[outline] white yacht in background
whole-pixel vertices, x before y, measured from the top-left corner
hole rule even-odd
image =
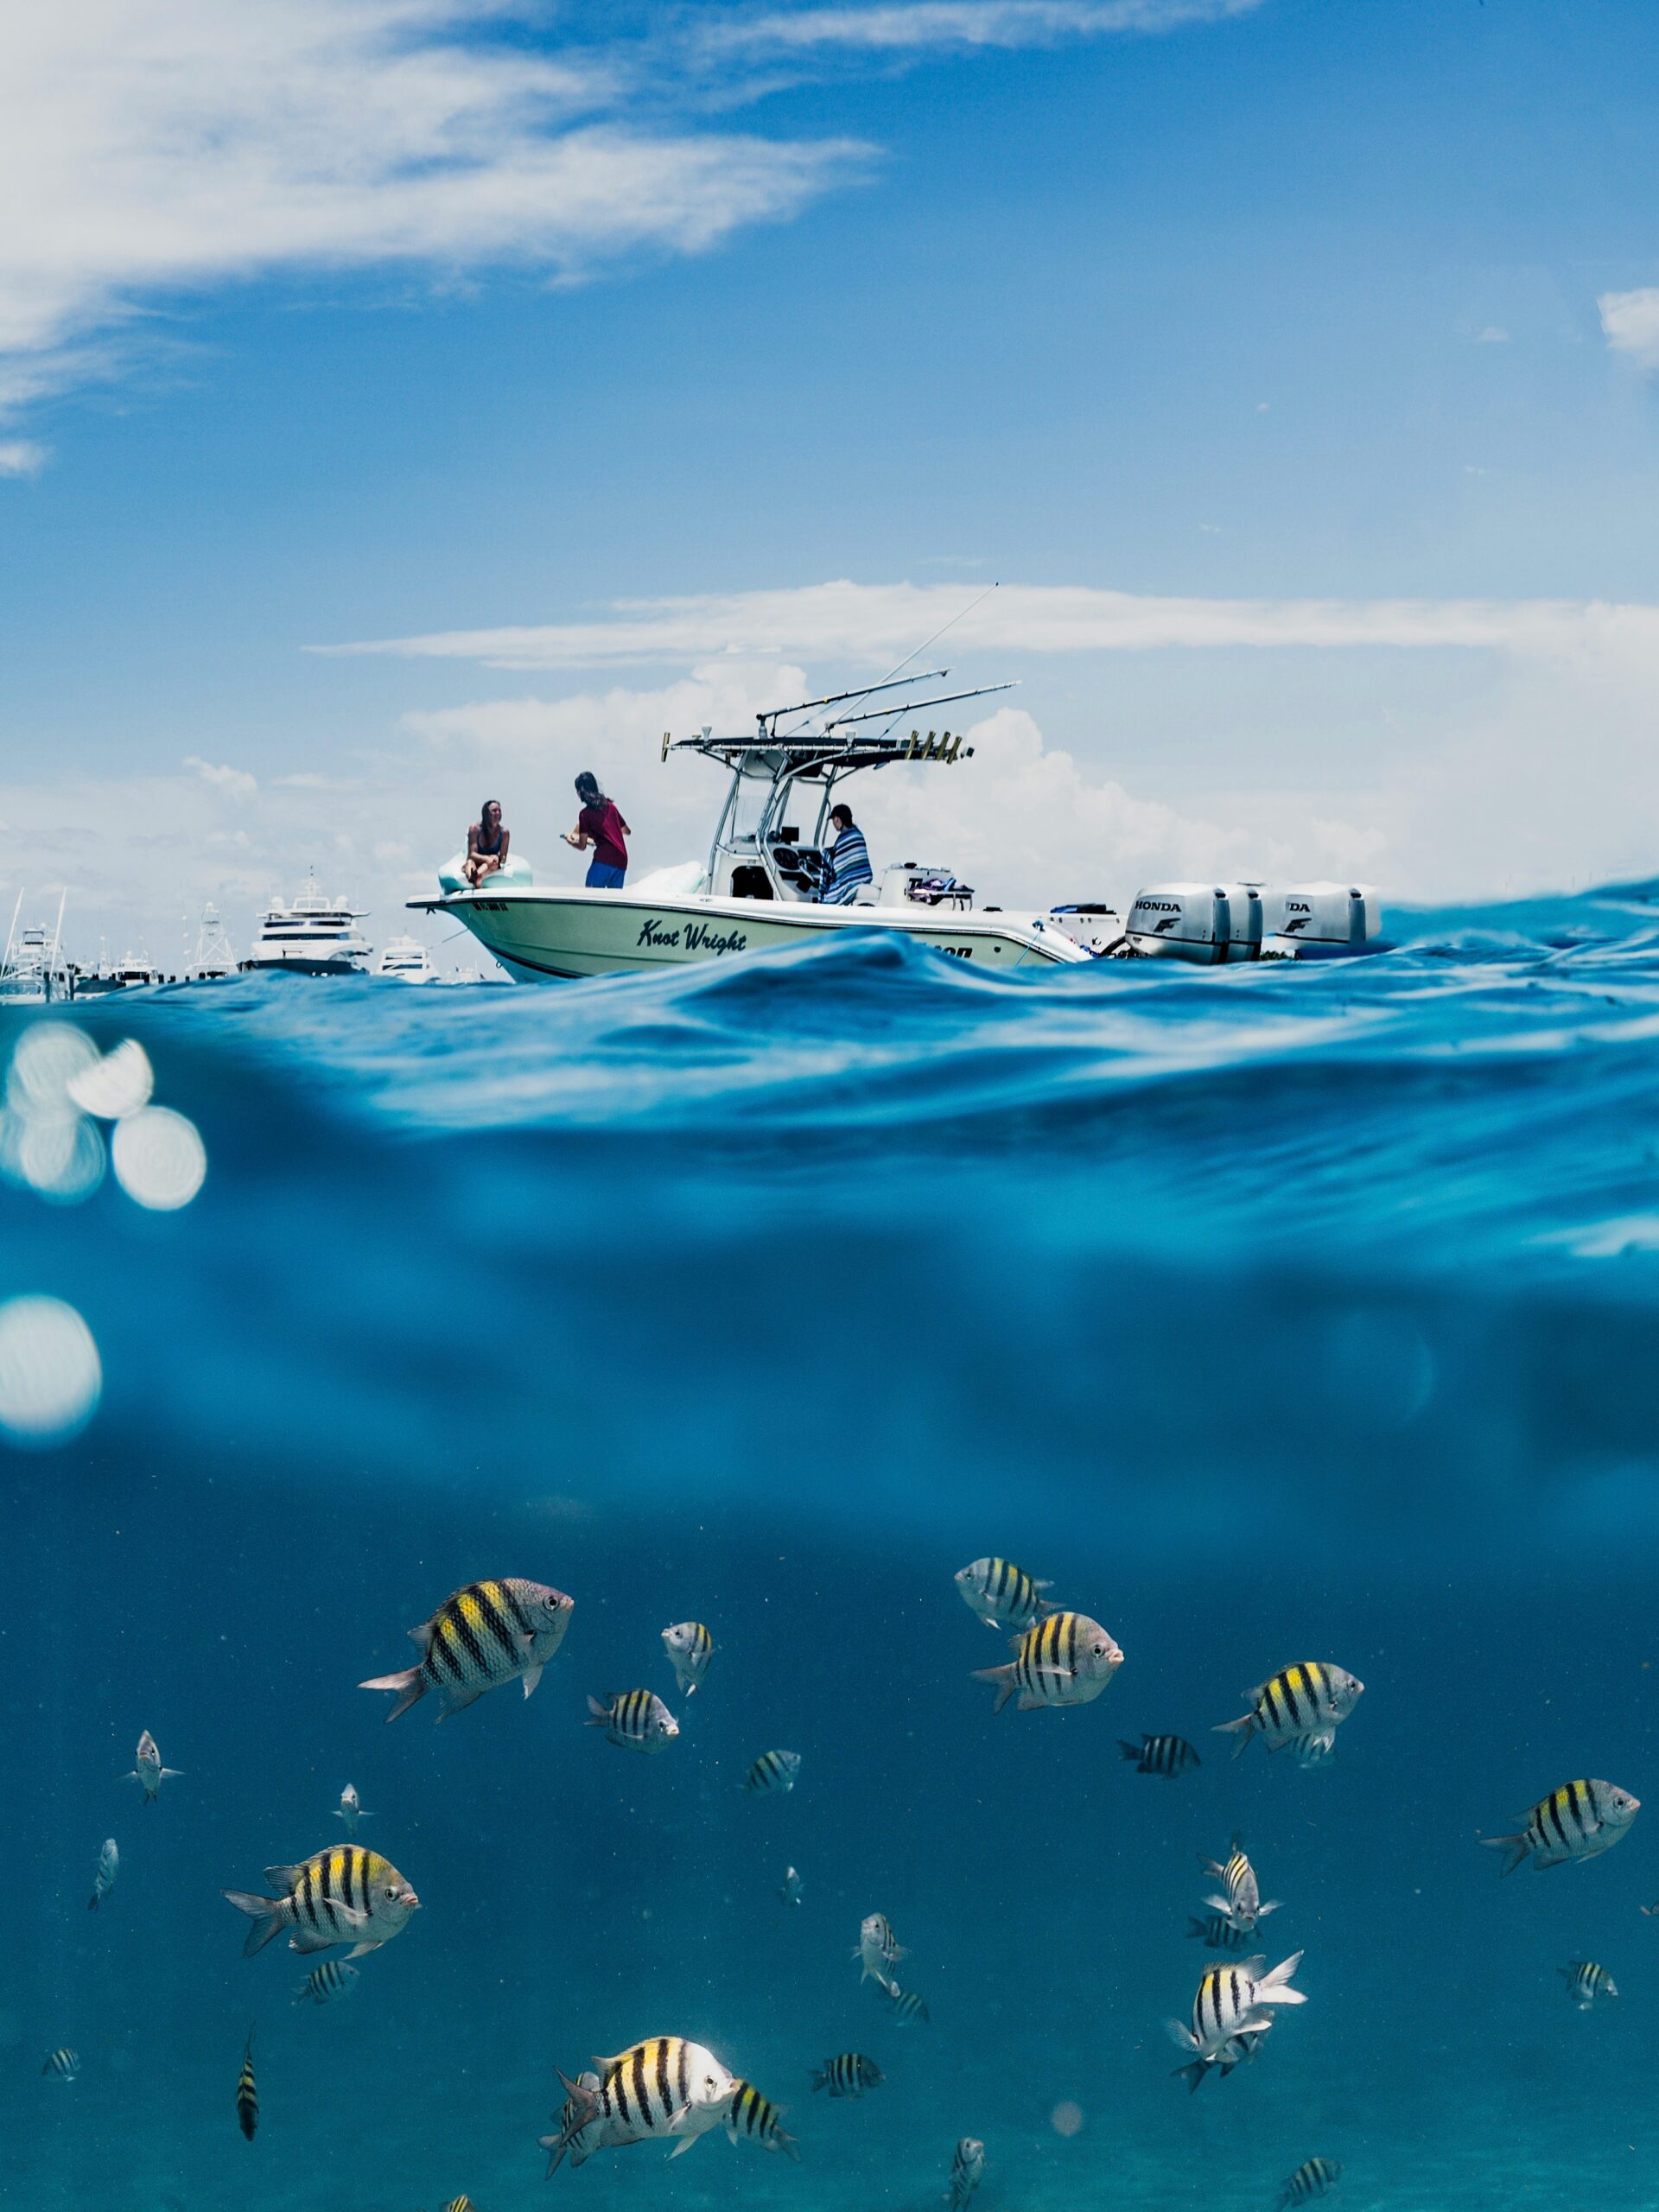
[[[425,946],[414,938],[407,935],[392,938],[382,950],[372,970],[377,977],[396,979],[412,985],[425,985],[439,981],[437,971]]]
[[[73,995],[76,999],[92,998],[124,990],[152,987],[164,981],[162,974],[149,963],[130,951],[119,961],[111,961],[103,952],[95,968],[77,973],[73,979]]]
[[[213,981],[227,979],[236,972],[237,964],[229,937],[215,906],[211,901],[203,906],[194,950],[188,964],[188,976],[194,981]]]
[[[19,891],[0,963],[0,1003],[41,1003],[71,995],[71,978],[61,955],[61,933],[67,893],[61,893],[56,923],[50,931],[41,925],[19,927],[24,892]]]
[[[248,959],[242,964],[245,971],[285,969],[312,976],[339,976],[366,973],[371,948],[355,925],[365,915],[343,898],[330,899],[319,890],[314,870],[291,905],[276,896],[260,921]]]

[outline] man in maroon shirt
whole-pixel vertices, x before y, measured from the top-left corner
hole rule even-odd
[[[626,837],[631,830],[613,802],[601,792],[595,775],[585,771],[575,779],[575,790],[582,804],[575,831],[564,833],[564,841],[580,852],[592,844],[594,854],[585,880],[589,887],[620,888],[624,885],[627,863]]]

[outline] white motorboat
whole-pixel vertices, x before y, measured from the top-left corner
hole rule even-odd
[[[355,925],[365,915],[343,898],[330,899],[319,890],[314,871],[291,905],[276,897],[262,918],[244,970],[283,969],[317,976],[339,976],[365,973],[371,949]]]
[[[214,904],[209,902],[203,906],[194,950],[188,963],[188,973],[192,981],[220,981],[233,976],[238,968],[229,936]]]
[[[123,990],[151,987],[163,981],[162,975],[151,963],[129,951],[120,961],[111,961],[102,955],[95,968],[78,973],[73,979],[73,996],[78,999],[105,995]]]
[[[438,981],[437,971],[424,944],[408,935],[392,938],[382,950],[372,970],[376,976],[397,980],[413,985],[426,985]]]
[[[0,963],[0,1003],[41,1003],[71,995],[72,980],[61,954],[61,932],[67,893],[61,893],[55,925],[49,931],[42,925],[20,926],[23,893],[20,888]]]
[[[948,674],[948,671],[760,714],[754,737],[718,738],[708,728],[678,741],[664,734],[661,757],[686,749],[721,763],[730,779],[706,864],[665,870],[621,890],[539,887],[523,874],[410,902],[414,910],[453,912],[514,976],[536,981],[596,976],[798,946],[846,931],[889,931],[997,972],[1085,961],[1122,940],[1119,918],[1103,904],[1042,912],[974,906],[975,893],[944,868],[908,861],[889,868],[849,905],[818,903],[826,873],[824,837],[835,791],[849,775],[901,765],[943,770],[967,762],[975,753],[957,733],[893,728],[901,717],[1004,686],[868,709],[865,703],[880,691],[907,690]],[[779,723],[838,708],[812,730],[782,733]],[[807,837],[790,816],[813,821]]]

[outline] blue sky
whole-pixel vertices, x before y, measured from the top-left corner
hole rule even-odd
[[[500,10],[426,0],[72,1],[50,23],[0,32],[0,882],[69,886],[82,926],[173,949],[181,912],[214,895],[238,925],[308,863],[372,903],[383,937],[488,788],[550,876],[574,769],[592,761],[626,800],[642,866],[695,852],[713,794],[695,764],[654,767],[659,732],[865,674],[1000,578],[1003,592],[951,634],[958,669],[1021,683],[937,827],[941,857],[1010,896],[1129,895],[1143,876],[1218,868],[1365,874],[1400,894],[1501,891],[1654,867],[1659,726],[1659,226],[1650,160],[1659,112],[1659,10],[1619,0],[930,0]],[[924,795],[883,779],[866,805],[877,837],[926,838]],[[688,602],[668,627],[614,606],[662,598]]]

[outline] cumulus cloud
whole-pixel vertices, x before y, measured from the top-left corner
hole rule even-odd
[[[245,801],[257,796],[257,781],[251,773],[226,765],[217,765],[198,756],[192,755],[186,758],[182,765],[210,788],[230,798]]]
[[[1602,294],[1598,301],[1602,328],[1611,349],[1630,356],[1644,370],[1659,371],[1659,287]]]
[[[49,456],[48,449],[43,445],[31,440],[16,439],[0,442],[0,476],[22,477],[36,474],[44,467]]]
[[[890,663],[953,619],[949,649],[1046,654],[1178,647],[1481,648],[1553,658],[1629,645],[1659,645],[1659,607],[1589,601],[1236,600],[1147,596],[1081,586],[1003,586],[973,605],[958,585],[860,585],[845,580],[799,588],[615,603],[608,616],[584,622],[506,626],[369,641],[313,650],[471,660],[505,670],[573,669],[613,663],[676,662],[726,652],[747,658],[772,652],[863,666]]]

